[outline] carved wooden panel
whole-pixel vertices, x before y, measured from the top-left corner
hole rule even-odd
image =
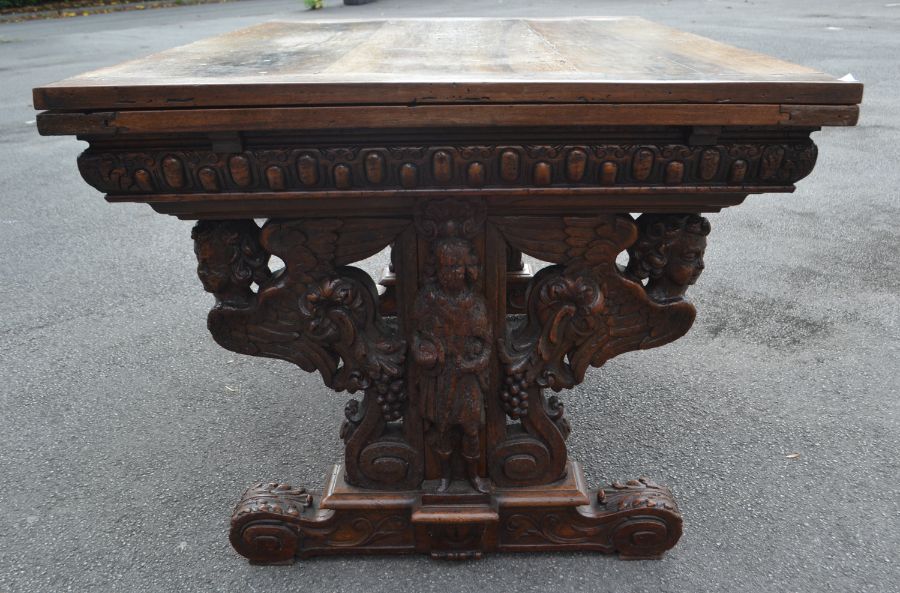
[[[696,313],[683,294],[702,272],[709,222],[694,214],[599,215],[588,217],[488,217],[483,200],[419,200],[411,218],[373,218],[270,220],[260,229],[252,220],[200,221],[193,231],[200,280],[217,299],[207,321],[215,341],[234,352],[279,358],[320,374],[329,388],[363,395],[347,402],[341,436],[345,442],[345,481],[357,487],[399,492],[399,498],[386,497],[386,507],[316,513],[309,493],[277,483],[259,483],[246,493],[233,518],[232,539],[236,548],[251,559],[268,562],[340,550],[425,550],[440,558],[476,558],[484,549],[590,549],[646,558],[672,546],[680,534],[680,518],[667,491],[641,480],[600,492],[590,508],[559,503],[510,508],[497,514],[490,500],[495,488],[549,485],[565,478],[570,465],[565,444],[570,429],[559,396],[546,394],[572,388],[583,380],[587,369],[624,352],[662,345],[686,333]],[[366,273],[345,264],[362,259],[392,243],[405,249],[391,257],[403,289],[396,292],[398,318],[382,319],[374,283]],[[485,275],[500,279],[521,267],[521,253],[552,263],[529,279],[522,317],[505,319],[503,297],[487,302]],[[425,460],[429,449],[440,465],[428,511],[395,506],[425,485]],[[510,420],[503,431],[486,430],[485,417],[498,412]],[[477,505],[440,506],[473,493],[486,498]],[[267,263],[273,254],[285,261],[285,268],[271,273]],[[627,249],[629,261],[625,270],[616,266],[616,256]],[[495,253],[484,256],[486,233],[492,234]],[[417,267],[409,259],[411,249],[425,257]],[[461,478],[469,481],[469,493],[459,493]],[[372,161],[369,175],[377,175],[380,162]],[[418,283],[408,276],[418,268]]]
[[[202,221],[194,229],[200,279],[217,300],[207,322],[214,338],[223,346],[239,353],[280,358],[321,374],[326,384],[337,391],[362,392],[364,398],[347,402],[341,435],[346,445],[347,479],[353,484],[397,488],[417,487],[424,476],[422,434],[440,461],[443,490],[452,480],[452,453],[457,450],[469,481],[479,490],[489,490],[482,471],[484,449],[489,478],[500,487],[545,484],[562,478],[567,460],[565,441],[570,430],[560,398],[543,393],[571,388],[582,381],[588,368],[628,351],[659,346],[682,336],[694,321],[695,309],[682,296],[702,271],[709,222],[696,215],[647,214],[634,221],[627,214],[586,217],[493,217],[490,222],[507,243],[502,256],[491,260],[504,278],[507,266],[518,267],[518,251],[555,264],[541,270],[529,283],[524,317],[499,334],[490,320],[480,281],[483,266],[473,242],[486,231],[483,201],[421,200],[415,214],[415,230],[428,248],[416,301],[405,305],[408,340],[394,323],[381,318],[374,283],[368,275],[345,264],[367,257],[395,240],[412,222],[404,219],[368,219],[270,220],[260,230],[253,221]],[[497,402],[513,422],[503,434],[483,442],[483,419],[487,402]],[[416,422],[407,423],[410,362],[416,366]],[[499,388],[490,390],[492,359],[501,364]],[[272,274],[267,265],[270,254],[279,256],[287,266]],[[630,260],[626,271],[617,268],[615,257],[627,248]]]

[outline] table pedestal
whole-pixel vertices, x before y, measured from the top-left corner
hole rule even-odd
[[[347,402],[340,434],[345,444],[345,462],[331,477],[323,496],[274,482],[258,484],[248,489],[233,515],[231,539],[236,549],[256,563],[272,563],[318,554],[427,552],[438,558],[476,558],[486,551],[577,549],[616,552],[627,558],[656,558],[678,541],[682,521],[669,491],[643,478],[596,491],[586,489],[579,466],[568,459],[565,442],[570,430],[559,396],[546,395],[580,384],[587,369],[624,352],[663,345],[683,335],[694,321],[695,309],[682,295],[701,273],[709,223],[697,214],[597,214],[589,216],[489,216],[485,200],[440,198],[416,201],[411,217],[368,217],[272,219],[260,228],[253,220],[200,221],[194,229],[199,277],[218,300],[207,321],[216,342],[235,352],[283,359],[320,374],[328,387],[362,395]],[[346,265],[369,256],[392,245],[392,290],[381,300],[372,279],[362,270]],[[517,314],[509,314],[508,288],[522,293],[521,252],[552,263],[529,279]],[[274,254],[286,267],[272,273],[267,262]],[[628,267],[617,266],[616,256],[627,250]]]

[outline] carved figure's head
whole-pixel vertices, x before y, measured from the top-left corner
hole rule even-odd
[[[192,232],[198,264],[197,272],[205,290],[214,294],[221,299],[232,297],[246,296],[250,295],[250,285],[254,282],[261,284],[269,277],[268,262],[269,254],[264,251],[259,242],[259,229],[252,220],[238,220],[236,221],[198,221]]]
[[[435,248],[438,284],[447,293],[457,293],[461,291],[470,283],[476,282],[478,278],[478,259],[467,240],[456,238],[449,238],[438,242]]]
[[[648,279],[647,292],[655,299],[670,299],[683,296],[688,286],[695,283],[704,269],[704,255],[708,236],[711,228],[707,219],[695,214],[644,214],[637,219],[639,235],[637,241],[628,249],[629,259],[627,271],[630,276],[639,279]]]

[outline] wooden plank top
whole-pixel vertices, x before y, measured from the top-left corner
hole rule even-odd
[[[652,104],[855,105],[862,100],[862,84],[837,79],[817,71],[633,17],[559,19],[397,19],[374,21],[334,21],[272,22],[226,34],[34,89],[35,108],[74,111],[144,110],[202,108],[379,106],[469,103],[482,104]]]

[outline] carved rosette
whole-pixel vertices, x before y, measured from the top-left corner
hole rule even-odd
[[[100,191],[112,194],[192,193],[368,190],[391,189],[540,187],[717,186],[789,186],[810,173],[816,161],[817,149],[810,140],[755,143],[722,143],[706,146],[653,143],[569,145],[516,144],[444,146],[351,146],[296,148],[250,148],[237,154],[197,150],[170,150],[141,152],[89,149],[79,157],[79,167],[85,180]]]

